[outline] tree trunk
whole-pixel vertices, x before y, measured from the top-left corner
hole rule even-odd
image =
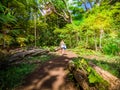
[[[94,35],[94,39],[95,49],[95,51],[99,50],[97,48],[97,44],[96,35]]]
[[[36,46],[36,14],[34,14],[34,30],[35,42],[35,48]]]
[[[70,12],[69,11],[68,6],[65,0],[62,0],[66,8],[66,10],[68,14],[67,22],[70,23],[72,23],[72,17]],[[65,15],[64,14],[64,16],[65,16]]]
[[[90,88],[88,83],[87,82],[87,75],[85,74],[86,73],[81,70],[77,70],[73,72],[74,76],[76,80],[83,89],[84,90],[89,90],[89,88]]]
[[[3,29],[6,27],[2,27],[3,33],[2,31],[3,35],[3,45],[2,43],[4,49],[6,46],[5,37],[6,33]]]
[[[102,47],[102,40],[103,30],[101,28],[100,33],[100,38],[99,41],[100,39],[99,46],[100,50]]]
[[[40,55],[47,54],[49,51],[41,49],[34,49],[32,50],[27,50],[25,51],[23,50],[14,54],[10,55],[9,56],[9,57],[5,59],[5,63],[4,61],[2,62],[0,62],[0,69],[4,69],[8,66],[12,64],[18,63],[23,61],[21,60],[24,60],[25,57],[32,56]],[[12,52],[11,51],[11,53],[12,53]]]
[[[76,34],[76,46],[78,46],[79,41],[78,32]]]
[[[33,56],[45,53],[49,52],[50,51],[39,49],[32,49],[34,50],[30,50],[19,52],[14,54],[8,58],[9,60],[7,61],[12,62],[13,62],[17,60],[20,60],[27,56]]]
[[[92,2],[89,0],[88,1],[89,2],[91,9],[92,7]]]
[[[85,48],[88,48],[88,34],[86,37],[86,43]]]
[[[109,90],[120,90],[120,79],[114,76],[108,72],[102,69],[94,64],[90,62],[89,64],[90,64],[97,73],[101,76],[102,76],[103,79],[107,81],[110,85]]]
[[[72,47],[72,39],[70,35],[68,36],[69,38],[69,46]]]
[[[3,37],[3,48],[7,47],[6,46],[5,39]]]
[[[72,23],[72,17],[70,12],[68,10],[69,16],[68,23]]]
[[[78,1],[83,3],[81,4],[84,4],[85,10],[88,11],[87,4],[86,6],[86,1],[84,0],[80,0]]]
[[[99,0],[95,0],[95,4],[99,5],[97,4],[99,4]]]
[[[86,71],[85,73],[84,71],[79,69],[75,69],[75,66],[72,61],[70,63],[69,61],[68,68],[69,69],[72,74],[73,72],[73,74],[75,78],[75,79],[82,88],[84,90],[90,90],[90,88],[88,82]]]
[[[87,6],[85,2],[83,2],[86,10],[87,12],[88,10]]]
[[[84,72],[84,69],[76,69],[76,66],[75,65],[71,60],[68,65],[68,69],[69,69],[71,73],[73,73],[74,76],[76,80],[83,89],[84,90],[98,90],[98,88],[95,84],[95,86],[93,85],[92,87],[88,81],[88,74],[85,70]],[[106,89],[104,87],[104,90],[115,90],[120,90],[120,79],[114,76],[108,72],[102,69],[91,62],[89,62],[89,64],[101,77],[109,83],[109,86],[106,87]],[[100,88],[101,86],[105,86],[101,84]],[[103,90],[102,87],[101,90]]]

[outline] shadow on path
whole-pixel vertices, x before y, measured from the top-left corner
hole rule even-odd
[[[31,74],[26,78],[24,84],[23,82],[22,86],[19,87],[14,90],[78,90],[75,86],[73,82],[69,81],[67,77],[68,72],[67,67],[68,62],[73,58],[78,56],[76,55],[71,52],[66,52],[66,54],[64,55],[62,55],[45,63],[43,64]]]

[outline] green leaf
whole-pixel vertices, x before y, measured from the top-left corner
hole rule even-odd
[[[96,76],[92,73],[87,77],[89,78],[89,82],[92,83],[96,83],[98,81],[97,78],[98,77],[94,77]]]
[[[4,10],[6,7],[0,3],[0,11],[3,12],[4,12]]]
[[[91,67],[88,67],[87,70],[89,72],[91,72]]]

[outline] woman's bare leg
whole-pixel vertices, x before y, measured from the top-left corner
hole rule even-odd
[[[64,53],[64,49],[62,49],[62,56]]]

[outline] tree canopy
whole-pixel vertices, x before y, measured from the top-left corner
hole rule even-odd
[[[58,44],[61,39],[65,39],[66,44],[67,43],[68,47],[74,47],[78,46],[82,47],[89,48],[96,50],[100,49],[106,53],[108,53],[112,46],[111,54],[112,53],[116,54],[120,49],[120,38],[119,40],[120,34],[120,14],[119,10],[120,8],[120,4],[119,0],[110,0],[112,1],[106,0],[54,0],[23,0],[25,1],[17,0],[3,0],[5,1],[0,1],[0,32],[0,45],[5,48],[6,47],[11,47],[12,45],[16,46],[20,46],[22,47],[28,45],[32,45],[39,46],[45,46],[58,45]],[[73,43],[77,43],[74,46]]]

